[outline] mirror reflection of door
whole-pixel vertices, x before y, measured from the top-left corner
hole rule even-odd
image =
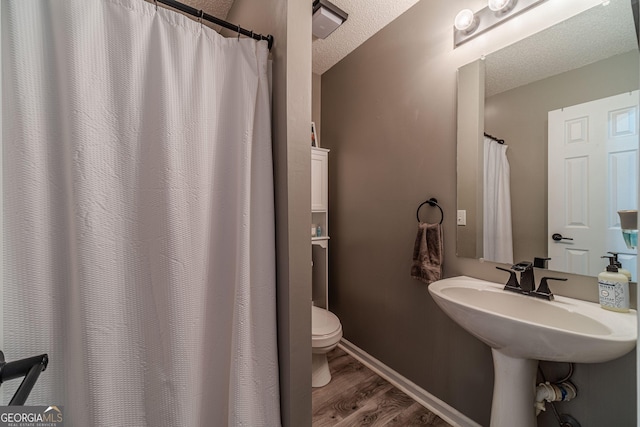
[[[548,239],[549,269],[593,276],[598,275],[607,264],[601,257],[611,251],[620,253],[619,258],[625,268],[635,274],[637,270],[637,249],[628,249],[623,240],[617,210],[638,209],[638,90],[549,112],[548,119],[548,152],[555,154],[549,156],[548,169]],[[560,234],[563,239],[553,238],[553,234]]]

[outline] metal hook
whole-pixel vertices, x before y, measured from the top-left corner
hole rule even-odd
[[[250,34],[250,36],[253,40],[253,35],[254,37],[253,32],[251,29]]]
[[[155,8],[157,12],[158,9],[158,4],[157,0],[154,0]]]
[[[198,19],[198,21],[201,25],[202,27],[203,11],[204,10],[199,10]]]
[[[238,25],[237,32],[238,36],[237,37],[239,42],[240,38],[241,32],[240,34],[241,29],[240,25]]]

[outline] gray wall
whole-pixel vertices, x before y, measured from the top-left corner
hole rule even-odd
[[[511,177],[514,249],[514,261],[524,260],[547,254],[547,127],[548,123],[547,112],[564,107],[578,104],[638,89],[640,69],[638,52],[636,51],[607,59],[587,66],[495,95],[486,99],[485,131],[506,140],[509,147],[507,154],[513,173]]]
[[[277,292],[278,316],[278,340],[280,371],[281,405],[283,427],[311,426],[311,246],[309,240],[309,226],[311,222],[309,124],[311,113],[311,16],[309,4],[295,0],[236,0],[227,20],[261,33],[274,35],[275,41],[272,51],[273,67],[273,142],[276,196]]]
[[[501,282],[505,278],[491,263],[456,257],[456,69],[476,59],[489,48],[493,50],[512,36],[512,28],[497,29],[477,43],[471,42],[453,51],[451,22],[460,8],[467,7],[478,10],[478,1],[423,0],[328,71],[322,75],[322,146],[330,149],[330,199],[331,235],[329,295],[331,308],[341,320],[345,338],[482,425],[489,425],[493,370],[489,348],[465,332],[440,311],[429,295],[426,285],[409,277],[412,251],[416,230],[415,210],[420,202],[435,196],[444,210],[445,276],[468,275]],[[571,413],[584,427],[633,426],[636,418],[635,356],[634,352],[613,362],[595,365],[576,365],[573,379],[579,389],[579,399],[559,406],[561,412]],[[553,289],[557,294],[597,299],[595,279],[569,275],[570,281]],[[563,6],[546,3],[522,16],[550,24],[557,16],[535,17],[541,11]],[[423,220],[438,220],[438,210],[422,208]],[[552,414],[546,413],[540,419],[540,426],[557,426]],[[567,370],[564,365],[544,364],[547,374]],[[497,34],[506,34],[501,42],[491,39]]]

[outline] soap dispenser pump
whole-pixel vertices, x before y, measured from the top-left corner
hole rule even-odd
[[[618,268],[618,272],[624,274],[627,278],[630,283],[632,280],[632,275],[630,271],[622,267],[622,263],[620,262],[618,257],[619,253],[610,251],[608,253],[612,255],[614,258],[614,262],[615,264]]]
[[[599,299],[601,307],[608,310],[620,312],[628,312],[630,306],[629,289],[627,276],[619,272],[616,264],[614,256],[601,256],[609,259],[609,264],[604,271],[598,275]]]

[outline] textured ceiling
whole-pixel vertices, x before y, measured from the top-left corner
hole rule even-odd
[[[485,60],[486,66],[485,95],[489,96],[560,73],[577,68],[638,48],[630,2],[626,1],[611,1],[608,6],[596,6],[561,23],[487,56]]]
[[[373,35],[418,2],[418,0],[331,0],[331,2],[349,14],[347,21],[325,39],[318,39],[314,38],[312,43],[313,55],[312,71],[317,74],[322,74],[346,56]],[[313,2],[308,0],[310,4]]]

